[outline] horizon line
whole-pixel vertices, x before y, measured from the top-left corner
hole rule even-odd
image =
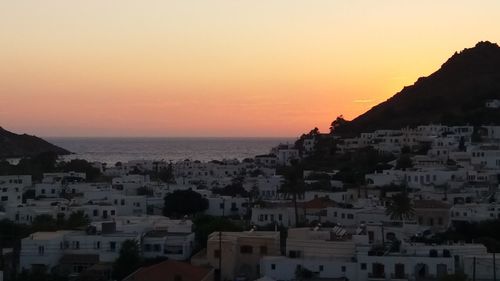
[[[215,139],[220,138],[232,139],[245,138],[251,138],[258,139],[256,138],[278,139],[282,138],[293,139],[297,139],[300,137],[294,136],[97,136],[93,135],[89,136],[80,136],[77,135],[73,136],[38,136],[41,138],[47,138],[51,139],[62,138],[173,138],[171,139],[179,138],[177,139],[185,138],[183,139],[192,138],[192,139],[199,138]]]

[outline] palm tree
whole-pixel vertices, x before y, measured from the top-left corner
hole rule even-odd
[[[300,164],[297,160],[291,162],[291,166],[287,167],[284,171],[284,175],[285,181],[281,187],[281,192],[285,194],[286,198],[290,195],[292,196],[292,200],[294,207],[295,217],[295,221],[298,226],[299,220],[297,198],[298,196],[304,193],[303,169]]]
[[[396,220],[409,220],[413,218],[415,214],[414,206],[411,200],[406,192],[402,192],[392,196],[390,204],[386,208],[386,214],[390,216],[391,219]]]

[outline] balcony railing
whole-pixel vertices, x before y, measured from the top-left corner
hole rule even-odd
[[[408,280],[408,274],[391,274],[391,280]]]
[[[368,276],[370,280],[384,280],[386,279],[385,275],[386,277],[385,273],[369,273]]]

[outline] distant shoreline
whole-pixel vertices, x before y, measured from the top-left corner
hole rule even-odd
[[[136,160],[175,161],[181,161],[186,159],[195,160],[206,162],[214,160],[233,159],[242,160],[246,158],[252,158],[258,155],[269,153],[272,148],[282,143],[294,143],[298,138],[256,137],[55,137],[46,139],[51,142],[75,153],[61,158],[67,160],[79,158],[92,162],[101,162],[111,164]]]

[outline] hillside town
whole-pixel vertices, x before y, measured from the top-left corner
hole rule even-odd
[[[0,176],[1,280],[58,280],[157,280],[190,281],[235,280],[241,281],[344,280],[376,281],[391,280],[495,280],[500,266],[494,254],[500,251],[500,241],[496,240],[500,226],[499,182],[500,178],[500,126],[449,126],[433,124],[363,133],[355,138],[335,135],[335,121],[329,134],[313,130],[292,144],[280,144],[266,154],[247,159],[204,162],[189,160],[177,162],[142,160],[114,164],[90,163],[93,175],[82,170],[49,172],[44,171],[40,175],[18,174]],[[491,101],[486,105],[498,107],[498,102]]]

